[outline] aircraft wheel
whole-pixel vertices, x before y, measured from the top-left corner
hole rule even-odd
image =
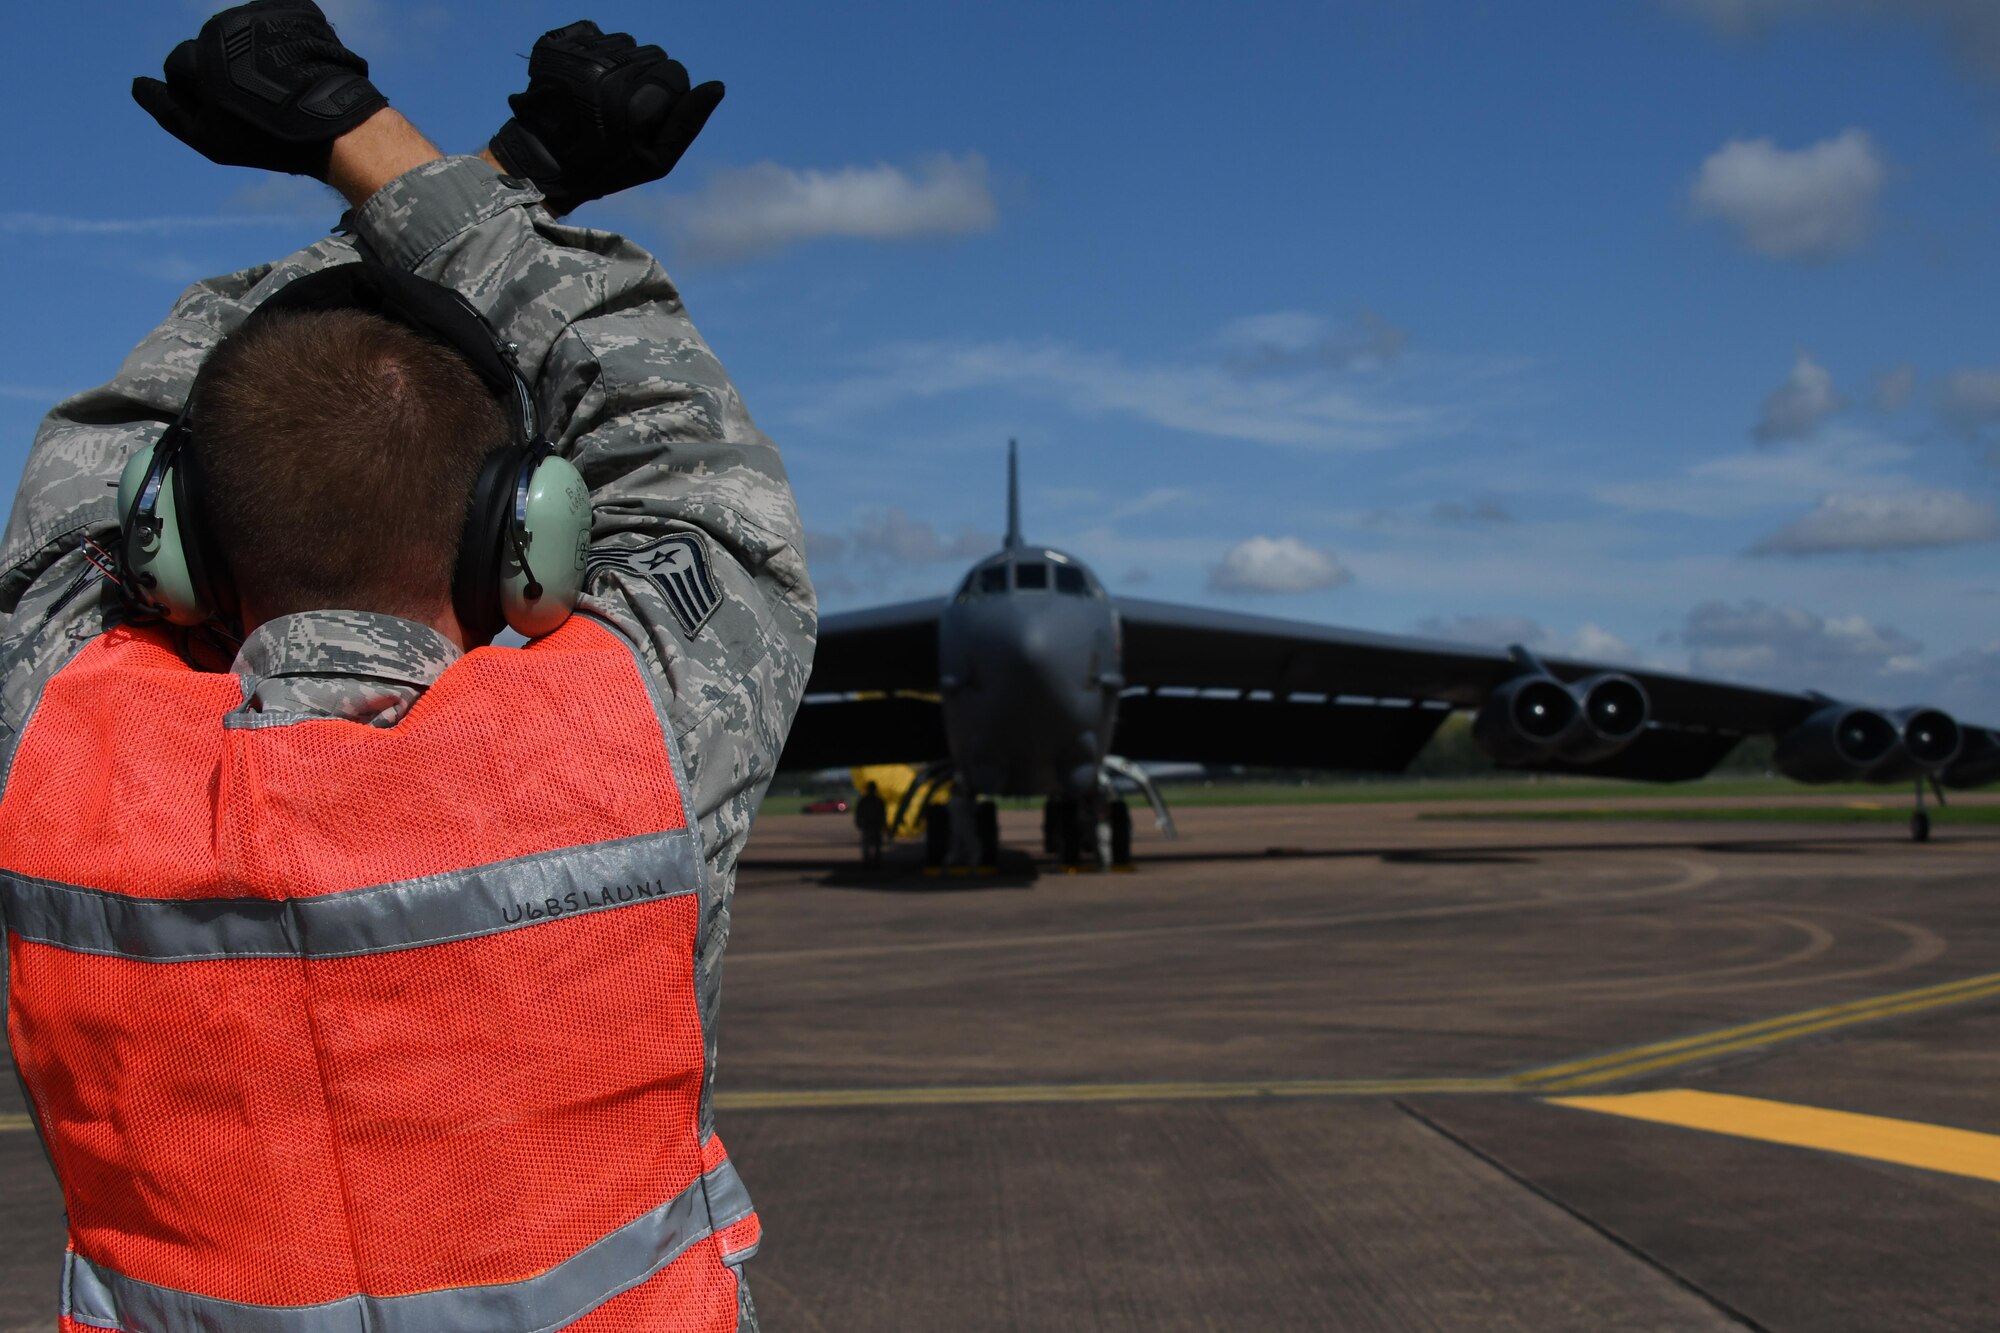
[[[1115,799],[1107,805],[1107,818],[1110,828],[1110,862],[1115,867],[1129,867],[1132,860],[1132,821],[1129,807],[1123,799]]]
[[[1930,840],[1931,828],[1931,817],[1926,811],[1914,811],[1911,817],[1910,828],[1912,841],[1922,843]]]
[[[950,813],[947,806],[941,803],[927,806],[924,813],[925,868],[933,871],[943,866],[947,858],[950,835]]]
[[[997,803],[989,800],[979,802],[976,808],[977,830],[979,849],[978,864],[982,867],[997,867],[999,863],[999,827]]]

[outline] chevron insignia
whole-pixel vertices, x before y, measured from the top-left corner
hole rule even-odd
[[[720,595],[711,571],[705,543],[698,534],[678,533],[654,539],[636,547],[596,547],[590,551],[587,578],[608,567],[651,580],[659,589],[686,637],[693,637],[720,603]]]

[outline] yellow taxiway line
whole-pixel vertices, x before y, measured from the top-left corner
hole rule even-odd
[[[1566,1091],[1620,1081],[1749,1049],[1780,1044],[1857,1025],[2000,996],[2000,972],[1798,1012],[1672,1040],[1622,1049],[1585,1059],[1533,1069],[1513,1076],[1516,1086],[1535,1091]]]
[[[1737,1137],[1863,1158],[2000,1183],[2000,1136],[1929,1124],[1725,1094],[1680,1090],[1625,1094],[1550,1098],[1552,1104],[1605,1114],[1677,1126]]]
[[[0,1132],[11,1131],[25,1131],[33,1128],[33,1122],[29,1116],[20,1114],[0,1115]]]

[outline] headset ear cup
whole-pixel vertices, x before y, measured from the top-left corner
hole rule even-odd
[[[509,625],[528,639],[553,632],[571,615],[581,595],[587,564],[592,508],[588,489],[576,467],[544,443],[532,447],[522,466],[527,473],[515,484],[520,513],[509,515],[510,522],[518,521],[518,530],[510,531],[503,545],[499,587],[503,612]]]
[[[500,586],[505,557],[504,549],[518,474],[529,453],[529,445],[511,442],[495,449],[486,456],[472,494],[461,539],[454,577],[454,610],[468,637],[475,642],[490,641],[506,624]]]
[[[238,610],[234,588],[225,559],[220,554],[212,538],[202,500],[205,479],[196,440],[191,439],[181,449],[172,468],[171,481],[175,499],[175,524],[179,548],[187,569],[195,607],[202,619],[236,620]]]
[[[120,577],[127,603],[143,614],[162,616],[175,625],[194,627],[209,619],[197,580],[190,568],[180,518],[182,486],[177,475],[186,454],[172,431],[128,460],[120,480],[118,498],[120,525]]]

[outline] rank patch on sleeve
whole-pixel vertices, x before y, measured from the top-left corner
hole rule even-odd
[[[616,568],[653,581],[661,591],[677,622],[691,639],[719,605],[720,596],[711,571],[703,538],[691,533],[674,533],[631,548],[602,546],[590,550],[587,578],[604,568]]]

